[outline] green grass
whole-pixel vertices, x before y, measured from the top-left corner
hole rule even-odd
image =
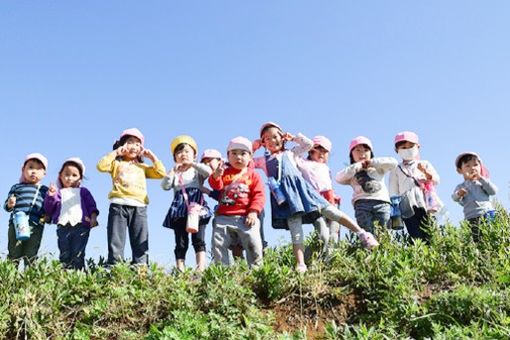
[[[0,261],[0,334],[5,338],[22,338],[39,339],[56,338],[87,339],[91,338],[148,339],[302,339],[311,338],[334,339],[395,339],[418,338],[450,339],[475,338],[506,339],[510,337],[510,232],[508,216],[502,211],[494,224],[482,228],[481,243],[473,244],[468,226],[447,226],[442,230],[435,230],[429,245],[419,242],[411,244],[395,242],[390,234],[383,231],[380,238],[381,246],[371,252],[345,241],[340,243],[328,260],[313,258],[307,274],[299,275],[293,269],[293,258],[290,246],[269,249],[260,268],[250,271],[243,261],[229,268],[212,265],[199,277],[194,273],[169,274],[154,264],[147,268],[131,268],[126,265],[119,265],[108,271],[92,262],[88,274],[63,270],[57,261],[43,260],[21,273],[8,261]],[[313,246],[317,241],[307,240]]]

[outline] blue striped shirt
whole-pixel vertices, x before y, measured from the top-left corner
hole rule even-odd
[[[13,214],[17,212],[22,211],[28,214],[30,221],[39,226],[43,226],[45,224],[41,220],[45,213],[43,205],[44,199],[46,196],[48,190],[48,186],[40,185],[19,183],[12,186],[3,207],[7,212],[11,212],[10,223],[12,223]],[[16,203],[13,209],[8,209],[7,204],[8,200],[13,194],[16,198]],[[32,206],[36,192],[37,192],[37,198]],[[36,191],[39,185],[39,192]]]

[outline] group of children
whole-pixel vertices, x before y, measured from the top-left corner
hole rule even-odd
[[[266,198],[264,182],[257,168],[266,176],[270,194],[272,228],[290,230],[297,271],[306,272],[303,224],[313,224],[325,249],[338,240],[339,224],[343,225],[356,234],[364,248],[377,247],[376,226],[389,227],[391,217],[401,217],[411,239],[429,239],[426,227],[443,205],[435,191],[440,178],[430,162],[420,159],[418,135],[408,131],[397,134],[394,141],[396,152],[402,160],[399,164],[393,157],[375,157],[371,141],[363,136],[355,137],[349,145],[350,165],[336,174],[336,182],[353,187],[354,220],[339,210],[339,198],[334,194],[328,162],[332,144],[328,138],[320,135],[310,139],[301,134],[293,135],[272,121],[261,125],[259,139],[252,141],[244,137],[233,138],[228,144],[225,161],[219,151],[207,148],[198,159],[198,145],[192,137],[184,135],[174,138],[170,147],[175,165],[167,172],[164,165],[151,150],[144,147],[144,135],[136,128],[124,130],[112,150],[98,161],[97,170],[111,174],[112,188],[108,196],[110,202],[107,227],[108,250],[107,265],[113,265],[123,260],[127,232],[130,241],[133,264],[148,264],[147,178],[161,179],[161,189],[174,191],[173,199],[162,225],[174,230],[176,267],[184,271],[190,233],[196,256],[197,270],[202,272],[206,266],[205,227],[213,217],[212,253],[214,261],[229,265],[232,255],[239,256],[244,250],[249,266],[257,266],[262,262],[264,238],[262,225]],[[41,185],[49,161],[38,152],[26,156],[18,183],[12,186],[4,205],[5,210],[10,213],[8,240],[8,258],[18,263],[23,258],[27,266],[35,259],[39,248],[45,223],[56,223],[60,260],[65,268],[83,269],[86,246],[91,228],[96,226],[99,212],[92,194],[81,185],[86,167],[79,158],[69,158],[63,163],[58,175],[57,185]],[[497,191],[477,153],[467,152],[456,157],[455,166],[465,181],[456,187],[452,197],[464,207],[464,214],[471,227],[474,240],[479,241],[479,224],[495,215],[490,199]],[[207,205],[205,194],[218,202],[214,210]],[[21,235],[22,224],[29,225],[29,235]],[[264,156],[254,157],[254,153],[263,146]],[[383,180],[389,172],[389,190]],[[152,164],[145,164],[144,158],[149,159]],[[287,143],[293,143],[293,148],[287,148]]]

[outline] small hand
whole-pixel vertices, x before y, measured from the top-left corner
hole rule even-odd
[[[48,190],[47,194],[51,197],[53,197],[56,193],[58,189],[57,188],[55,184],[53,183],[51,183]]]
[[[468,190],[465,188],[459,188],[461,189],[457,190],[457,194],[456,192],[457,196],[459,196],[461,198],[462,198],[467,194]]]
[[[425,165],[422,164],[424,163],[419,162],[417,165],[417,169],[422,172],[425,176],[427,180],[431,180],[432,178],[432,176],[428,171]]]
[[[190,161],[185,160],[175,166],[175,170],[178,172],[183,172],[189,169],[193,163],[194,162]]]
[[[124,145],[120,146],[120,147],[116,149],[116,154],[121,157],[128,153],[128,151],[125,145]]]
[[[292,141],[295,137],[295,136],[288,132],[285,132],[282,137],[283,140],[288,141]]]
[[[368,169],[366,168],[370,167],[371,163],[371,160],[369,159],[365,160],[364,160],[360,163],[362,163],[362,168],[364,169]]]
[[[213,177],[216,178],[217,178],[221,177],[224,173],[225,167],[223,163],[223,161],[215,170],[213,173]]]
[[[252,211],[253,212],[248,213],[245,220],[245,225],[248,227],[252,227],[256,222],[258,218],[257,213]]]
[[[149,149],[143,148],[142,147],[141,154],[141,155],[148,158],[149,159],[153,162],[155,162],[157,159],[156,155]]]
[[[85,222],[86,220],[90,225],[91,228],[96,227],[98,224],[97,220],[97,216],[93,215],[90,217],[86,216],[85,218]]]
[[[11,209],[16,205],[16,197],[15,195],[11,195],[8,200],[7,205],[8,208]]]
[[[252,142],[252,151],[254,152],[259,149],[259,148],[263,146],[263,143],[261,139],[257,139]]]

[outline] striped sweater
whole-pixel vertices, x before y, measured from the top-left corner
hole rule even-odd
[[[34,196],[37,191],[38,185],[32,184],[19,183],[12,186],[4,204],[4,209],[12,214],[8,223],[12,223],[13,214],[17,212],[22,211],[28,214],[30,221],[39,226],[44,226],[44,222],[42,219],[45,214],[43,203],[49,187],[41,184],[36,199],[32,207],[32,203],[34,200]],[[16,204],[12,209],[8,209],[7,204],[8,200],[13,194],[16,198]]]

